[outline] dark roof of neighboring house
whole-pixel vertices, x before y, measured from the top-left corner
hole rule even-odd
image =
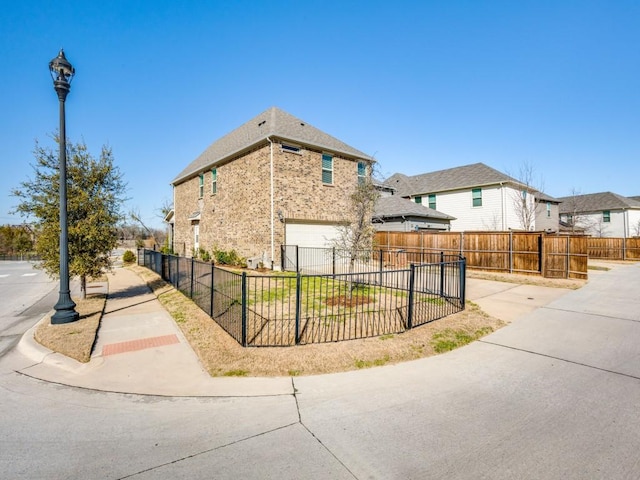
[[[395,174],[386,181],[397,188],[400,196],[407,196],[441,192],[504,183],[513,183],[523,185],[519,181],[482,163],[474,164],[421,174],[409,177],[402,174]]]
[[[538,191],[533,192],[533,193],[535,197],[536,201],[540,201],[556,203],[560,203],[562,201],[557,198],[551,196],[543,192],[539,191]]]
[[[635,209],[640,209],[640,201],[610,192],[578,195],[564,197],[558,198],[561,202],[559,209],[560,213],[585,212],[593,212],[605,210],[616,210],[632,208]]]
[[[631,197],[626,197],[631,199],[633,200],[640,201],[640,196],[629,196]]]
[[[421,204],[419,204],[407,199],[395,195],[391,196],[378,198],[376,204],[374,216],[378,218],[389,218],[407,216],[429,218],[445,220],[452,220],[456,218],[451,216],[430,208]]]
[[[266,141],[266,137],[274,137],[304,146],[309,146],[354,157],[373,161],[372,157],[331,136],[286,112],[276,107],[271,107],[249,121],[213,143],[197,158],[186,167],[172,182],[174,184],[186,179],[240,153]]]

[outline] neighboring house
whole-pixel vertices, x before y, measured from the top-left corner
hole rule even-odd
[[[394,194],[394,189],[385,184],[376,184],[376,188],[381,193],[376,203],[373,221],[374,227],[379,231],[398,231],[402,232],[415,231],[446,231],[450,230],[450,221],[455,219],[453,217]]]
[[[560,219],[565,224],[582,228],[588,234],[598,237],[631,237],[640,235],[640,201],[610,192],[604,192],[591,194],[577,195],[560,198]]]
[[[351,210],[350,197],[357,185],[370,175],[373,158],[280,109],[272,107],[230,133],[217,140],[183,170],[172,182],[174,189],[174,251],[188,255],[203,249],[236,250],[239,255],[249,258],[258,257],[268,266],[279,265],[281,244],[308,246],[324,246],[337,235],[337,227],[348,223]]]
[[[535,215],[535,229],[539,231],[554,232],[560,231],[561,227],[559,220],[560,216],[559,211],[560,200],[550,196],[542,192],[538,191],[534,193],[536,206]]]
[[[535,190],[511,177],[481,163],[469,165],[412,176],[396,173],[385,181],[397,190],[398,195],[452,216],[451,229],[456,231],[475,230],[539,230],[536,224],[536,211]]]

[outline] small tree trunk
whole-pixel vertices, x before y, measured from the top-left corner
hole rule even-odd
[[[82,297],[81,297],[84,301],[86,298],[86,275],[81,275],[80,280],[81,278],[81,289]]]

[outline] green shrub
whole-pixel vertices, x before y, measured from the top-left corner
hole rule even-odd
[[[217,247],[213,247],[213,254],[214,262],[218,264],[222,264],[232,266],[246,267],[246,259],[239,256],[235,250],[226,251],[218,249]]]
[[[124,263],[132,263],[136,261],[136,255],[130,250],[126,250],[124,253],[122,258]]]

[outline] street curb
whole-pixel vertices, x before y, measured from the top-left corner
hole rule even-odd
[[[25,357],[38,364],[44,364],[72,372],[77,372],[89,365],[77,361],[62,354],[53,351],[42,345],[35,340],[35,332],[38,327],[45,322],[49,321],[54,309],[46,314],[35,325],[25,332],[16,346],[16,350]]]

